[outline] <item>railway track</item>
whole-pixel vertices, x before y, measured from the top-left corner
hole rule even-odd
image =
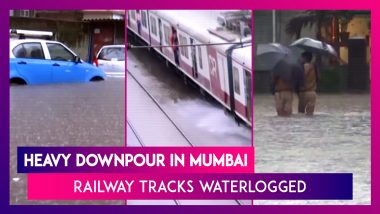
[[[148,96],[155,104],[165,116],[172,124],[186,141],[190,147],[194,147],[195,146],[191,141],[184,133],[180,128],[173,120],[163,108],[159,103],[149,92],[127,68],[128,76],[133,78],[134,80],[139,86]],[[127,124],[130,128],[131,131],[132,129],[133,134],[136,138],[141,147],[145,147],[146,145],[140,136],[131,122],[132,121],[127,120]],[[178,200],[172,200],[174,201],[176,205],[181,205],[181,202]],[[238,205],[242,205],[242,203],[238,200],[234,200]]]
[[[162,107],[159,103],[149,92],[137,79],[128,69],[127,71],[129,76],[133,78],[135,81],[140,87],[148,96],[155,104],[160,110],[176,129],[178,131],[188,144],[189,146],[194,147],[194,145],[190,140],[184,133],[180,128],[172,119],[168,114]],[[129,124],[131,128],[133,127],[129,122]]]

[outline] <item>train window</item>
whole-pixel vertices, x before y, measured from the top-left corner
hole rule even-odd
[[[181,55],[187,58],[188,60],[189,56],[188,51],[188,47],[186,46],[182,47],[180,47],[180,51]],[[179,34],[179,41],[180,45],[187,45],[187,41],[186,37],[182,36],[184,35]]]
[[[131,19],[136,20],[136,11],[135,10],[131,10],[130,12],[131,16]]]
[[[164,35],[165,43],[169,45],[170,43],[169,44],[169,40],[171,33],[171,29],[168,27],[170,26],[164,25]]]
[[[198,46],[198,59],[199,63],[197,64],[199,64],[199,68],[202,69],[203,69],[202,55],[202,51],[201,46]]]
[[[157,23],[156,18],[151,16],[150,19],[151,27],[151,31],[153,35],[157,36]]]
[[[141,20],[142,24],[146,29],[147,27],[147,12],[146,11],[142,11],[141,9]]]
[[[236,94],[240,95],[240,83],[239,79],[240,81],[239,74],[239,69],[235,67],[232,68],[233,72],[233,76],[234,90]]]

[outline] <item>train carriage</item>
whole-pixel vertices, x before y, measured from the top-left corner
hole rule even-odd
[[[156,51],[175,66],[202,89],[207,92],[237,117],[250,126],[252,125],[251,116],[251,104],[252,55],[251,38],[250,31],[251,15],[250,11],[212,11],[164,10],[128,10],[127,27],[129,31],[147,44],[153,46]],[[174,32],[177,36],[179,45],[189,45],[187,46],[180,46],[178,52],[178,60],[175,59],[175,54],[171,45],[171,37]],[[212,45],[216,43],[226,43],[222,45]],[[211,44],[209,45],[197,45],[199,44]]]

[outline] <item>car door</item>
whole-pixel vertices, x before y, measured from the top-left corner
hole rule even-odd
[[[12,51],[15,58],[12,58],[10,63],[14,63],[16,66],[18,75],[22,78],[26,80],[28,84],[44,84],[52,82],[51,66],[47,59],[46,61],[42,46],[40,42],[25,42],[27,43],[22,43],[14,47]]]
[[[75,55],[70,51],[66,47],[59,43],[53,43],[47,42],[46,44],[48,51],[50,55],[52,69],[52,73],[53,81],[57,83],[64,82],[85,82],[85,68],[84,70],[80,63],[75,63]]]

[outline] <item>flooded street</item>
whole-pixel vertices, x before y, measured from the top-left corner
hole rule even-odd
[[[354,201],[255,201],[253,204],[370,204],[370,106],[368,94],[361,95],[341,94],[339,95],[319,95],[317,106],[316,115],[312,118],[296,115],[290,118],[280,118],[276,116],[273,104],[273,97],[269,95],[255,95],[254,117],[255,172],[354,172]],[[160,104],[169,115],[191,140],[197,146],[251,146],[251,133],[249,129],[243,126],[238,126],[230,115],[224,113],[223,108],[215,102],[206,99],[193,87],[184,85],[183,80],[162,62],[146,50],[128,50],[128,69]],[[129,126],[127,136],[129,146],[140,146],[136,137]],[[146,133],[137,133],[140,135],[149,134],[148,129]],[[131,200],[132,204],[141,202]],[[242,203],[248,204],[249,200]]]
[[[66,84],[10,87],[10,172],[11,204],[124,204],[124,201],[27,201],[26,198],[27,191],[25,174],[17,174],[16,153],[17,146],[124,146],[124,112],[125,106],[124,85],[124,78],[109,78],[105,81],[80,84]]]
[[[289,118],[282,118],[275,116],[274,102],[272,95],[255,95],[254,102],[254,134],[255,156],[255,172],[342,172],[353,173],[354,179],[354,201],[255,201],[255,204],[364,204],[370,204],[370,125],[371,121],[370,108],[370,94],[338,94],[336,95],[318,95],[315,117],[307,117],[296,114]],[[295,96],[293,111],[296,110],[297,99]]]

